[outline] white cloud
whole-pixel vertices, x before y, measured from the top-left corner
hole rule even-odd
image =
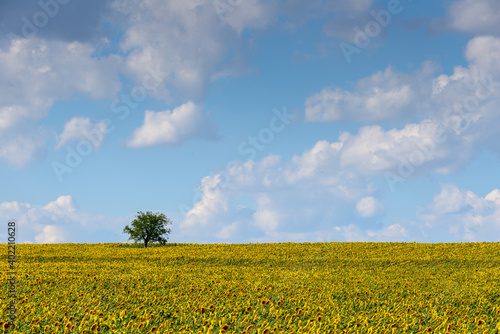
[[[126,1],[118,0],[113,3],[114,8],[127,15],[127,22],[131,23],[126,29],[121,45],[123,51],[129,53],[125,64],[128,72],[140,81],[148,73],[147,68],[159,66],[164,75],[165,88],[155,92],[156,96],[170,101],[171,91],[188,99],[200,99],[204,94],[211,80],[224,76],[241,72],[245,64],[242,40],[240,34],[243,30],[265,27],[271,20],[272,8],[268,2],[257,0],[242,1],[219,16],[213,1],[191,0],[186,1],[160,0],[143,1],[135,0]]]
[[[235,232],[237,232],[238,225],[236,222],[229,225],[221,227],[223,228],[216,234],[217,239],[218,238],[223,239],[231,239],[235,234]]]
[[[42,208],[44,210],[56,216],[62,216],[67,214],[70,215],[68,214],[74,215],[77,210],[74,202],[71,196],[61,196],[55,201],[51,202]]]
[[[475,75],[486,79],[489,75],[493,75],[497,80],[500,75],[500,38],[489,36],[479,36],[469,41],[466,48],[465,55],[471,66],[471,76]],[[500,85],[497,85],[497,89],[500,89]],[[500,19],[498,23],[500,27]]]
[[[500,153],[500,147],[494,139],[497,135],[496,125],[500,120],[500,115],[497,107],[500,102],[500,59],[498,55],[500,51],[500,38],[483,36],[476,37],[469,41],[465,50],[465,56],[469,63],[467,68],[456,66],[452,75],[441,75],[433,81],[434,92],[430,98],[423,96],[422,100],[428,100],[428,107],[436,111],[433,119],[441,119],[443,125],[455,131],[466,145],[473,145],[477,147],[494,149]]]
[[[376,174],[394,169],[401,164],[400,158],[404,157],[407,158],[413,152],[419,150],[418,143],[429,144],[431,154],[424,154],[419,157],[421,164],[434,160],[438,157],[439,152],[435,147],[435,140],[438,124],[429,121],[418,124],[409,124],[401,129],[392,129],[385,132],[379,125],[361,127],[356,135],[351,135],[344,140],[341,155],[341,163],[345,166],[351,166],[360,172]]]
[[[46,135],[43,130],[36,129],[36,122],[46,117],[50,109],[55,101],[69,98],[77,93],[92,99],[113,98],[122,87],[118,76],[118,67],[121,57],[113,56],[97,58],[93,57],[94,48],[89,45],[76,42],[69,43],[57,41],[47,41],[34,38],[13,40],[5,49],[0,48],[0,110],[0,159],[4,160],[13,165],[21,167],[25,166],[33,159],[37,157],[44,146]]]
[[[258,204],[258,208],[253,216],[254,222],[258,227],[265,231],[272,231],[277,229],[280,224],[280,220],[279,213],[270,209],[271,202],[271,198],[265,194],[261,194],[257,200]]]
[[[217,125],[204,113],[203,109],[192,102],[188,102],[176,108],[172,111],[169,110],[157,112],[146,110],[145,115],[144,122],[142,126],[134,131],[133,137],[129,141],[127,146],[131,148],[138,148],[159,145],[167,145],[180,144],[191,138],[199,138],[209,140],[213,140],[217,138]]]
[[[300,180],[310,178],[318,174],[321,170],[332,169],[332,168],[336,169],[340,168],[339,163],[340,153],[343,147],[344,141],[343,137],[341,136],[340,142],[330,143],[326,140],[318,141],[311,149],[304,152],[301,156],[295,155],[292,159],[292,167],[284,171],[283,174],[287,183],[291,184],[300,181]],[[325,177],[324,182],[327,184],[333,182],[334,184],[338,180]]]
[[[466,204],[466,200],[467,194],[463,192],[455,186],[450,184],[441,185],[441,193],[434,198],[432,205],[430,207],[434,213],[438,214],[442,214],[455,213],[461,210]]]
[[[496,143],[499,116],[497,110],[500,93],[491,77],[482,78],[479,73],[494,73],[499,66],[494,61],[497,39],[487,40],[478,37],[470,41],[465,52],[470,67],[456,67],[451,75],[433,76],[435,66],[427,64],[412,75],[398,74],[391,69],[359,81],[355,92],[346,94],[357,98],[366,110],[373,104],[373,110],[383,109],[384,102],[375,102],[379,97],[375,92],[377,87],[386,92],[406,84],[411,87],[412,99],[418,106],[396,107],[390,113],[392,117],[419,116],[422,121],[386,130],[380,125],[363,126],[354,134],[341,132],[337,141],[320,140],[309,149],[285,162],[278,156],[269,156],[259,161],[248,161],[228,171],[229,178],[220,173],[204,179],[203,187],[210,183],[221,184],[216,191],[202,190],[201,197],[181,224],[184,236],[194,235],[207,237],[238,220],[239,226],[234,237],[240,240],[270,240],[274,237],[279,239],[286,233],[294,233],[299,238],[316,238],[315,234],[333,230],[332,234],[343,241],[357,237],[361,240],[384,240],[407,239],[416,235],[424,241],[430,237],[413,222],[395,223],[383,228],[381,222],[382,204],[372,195],[376,191],[371,178],[395,175],[402,180],[435,174],[448,174],[458,171],[470,162],[478,148],[488,143]],[[482,97],[468,119],[469,127],[460,127],[460,120],[454,112],[458,106],[463,107],[477,95]],[[266,204],[242,208],[232,203],[242,196],[267,199]],[[436,212],[455,210],[451,203],[441,204],[436,200]],[[340,109],[340,114],[350,119],[356,118]],[[469,196],[466,203],[478,203],[474,196]],[[382,110],[375,118],[389,117]],[[476,50],[485,50],[482,54]],[[357,228],[348,228],[349,224]]]
[[[208,226],[209,221],[213,221],[215,216],[222,211],[227,211],[228,207],[228,200],[225,193],[220,190],[218,185],[221,183],[222,178],[219,174],[214,177],[206,176],[201,181],[200,189],[201,191],[201,197],[199,201],[195,203],[191,210],[187,211],[186,219],[181,223],[181,228],[186,228],[188,229],[199,226]]]
[[[424,222],[431,233],[442,235],[450,235],[451,240],[460,241],[500,241],[500,203],[499,199],[500,189],[495,189],[488,194],[483,198],[470,191],[460,188],[452,184],[442,184],[440,193],[434,197],[433,202],[425,207],[419,209],[419,218]]]
[[[475,123],[480,119],[482,113],[490,113],[488,102],[500,99],[500,38],[489,36],[479,36],[470,40],[465,49],[464,55],[468,63],[468,67],[456,66],[450,75],[444,74],[436,75],[437,66],[428,62],[423,64],[422,68],[410,74],[397,72],[390,67],[365,78],[360,79],[352,90],[348,90],[338,87],[328,87],[306,99],[305,104],[305,120],[309,122],[321,122],[350,120],[364,122],[390,122],[406,121],[416,117],[438,121],[455,121],[449,111],[456,114],[455,109],[473,109],[474,116],[470,120]]]
[[[391,239],[395,241],[397,240],[398,241],[402,239],[400,238],[405,238],[408,236],[405,228],[399,224],[393,224],[382,230],[379,234],[381,238]]]
[[[499,189],[495,189],[495,190],[489,193],[485,198],[486,200],[491,201],[496,203],[496,205],[500,205],[500,191]]]
[[[64,242],[66,241],[66,237],[64,236],[65,232],[64,231],[61,227],[53,225],[45,225],[47,226],[43,227],[42,232],[35,236],[35,241],[38,243],[59,243]]]
[[[383,208],[382,204],[372,196],[368,196],[361,199],[357,202],[356,207],[357,212],[363,217],[371,217],[376,215],[380,213]]]
[[[201,98],[212,79],[247,71],[242,33],[247,29],[259,29],[267,26],[271,20],[274,10],[272,5],[265,1],[255,0],[241,2],[220,18],[212,2],[193,0],[180,2],[156,0],[146,1],[132,0],[128,1],[116,0],[110,5],[115,11],[104,13],[115,23],[125,29],[120,51],[127,55],[122,59],[120,55],[98,56],[99,50],[89,44],[37,38],[15,40],[0,51],[0,131],[0,159],[20,167],[26,166],[32,160],[43,155],[42,149],[45,145],[46,134],[34,124],[46,117],[54,102],[66,99],[78,94],[90,99],[114,98],[121,88],[118,72],[135,77],[141,85],[146,75],[163,76],[164,86],[151,93],[156,97],[169,100],[172,92],[183,101],[193,98]],[[75,133],[67,132],[61,136],[58,147],[71,140],[80,140]],[[171,138],[161,138],[167,141],[184,140],[185,133],[180,133]],[[118,12],[126,16],[126,20],[113,21]],[[210,132],[203,132],[202,137],[210,136]],[[182,131],[190,131],[189,126]]]
[[[447,10],[447,16],[445,19],[445,24],[448,28],[462,32],[482,34],[485,33],[500,33],[500,3],[495,0],[461,0],[459,1],[451,2]]]
[[[0,216],[5,218],[10,221],[16,221],[19,226],[20,233],[18,237],[27,242],[47,243],[70,242],[86,243],[91,242],[109,242],[114,239],[117,242],[124,242],[126,237],[121,234],[123,227],[130,222],[131,219],[106,217],[105,216],[95,215],[79,210],[71,196],[60,196],[60,197],[44,206],[36,205],[28,203],[10,202],[0,203]]]
[[[0,70],[2,74],[0,81],[1,90],[0,95],[0,123],[4,129],[14,126],[22,119],[37,120],[43,118],[54,101],[68,98],[75,94],[83,94],[93,99],[112,98],[117,94],[121,87],[118,76],[117,71],[120,60],[119,56],[110,56],[106,58],[97,58],[91,57],[95,49],[89,45],[76,42],[68,43],[56,41],[47,41],[36,39],[21,39],[12,41],[9,47],[5,50],[0,49]]]
[[[425,83],[436,70],[435,64],[427,63],[420,70],[412,74],[397,73],[390,67],[384,71],[380,71],[366,78],[360,79],[352,92],[341,88],[325,88],[320,92],[307,98],[305,102],[305,120],[309,122],[352,120],[366,122],[391,120],[397,118],[408,117],[408,110],[415,112],[418,99],[422,94],[430,94],[429,88]]]
[[[72,141],[90,140],[94,146],[94,150],[98,150],[102,146],[105,136],[107,132],[107,126],[106,122],[102,121],[98,122],[93,122],[88,118],[74,117],[64,125],[64,129],[62,133],[58,136],[58,141],[56,149],[60,149],[66,144]]]
[[[312,148],[284,163],[279,156],[269,156],[257,162],[251,160],[228,171],[229,179],[221,173],[204,179],[204,184],[226,182],[210,195],[207,189],[201,191],[201,198],[188,214],[188,218],[180,225],[184,227],[184,235],[202,235],[208,237],[225,226],[236,221],[240,222],[237,237],[247,240],[270,240],[274,237],[279,239],[286,233],[294,233],[301,238],[316,238],[315,234],[338,228],[334,234],[343,241],[359,237],[359,240],[385,240],[408,239],[418,233],[418,238],[427,240],[423,230],[411,225],[398,223],[384,231],[377,220],[376,199],[372,195],[375,189],[370,179],[392,173],[402,180],[432,174],[448,174],[457,171],[470,162],[476,149],[497,136],[495,106],[498,96],[493,94],[479,105],[469,127],[458,129],[454,118],[446,114],[446,109],[442,107],[421,122],[387,130],[377,125],[361,127],[357,134],[340,133],[338,141],[330,142],[324,140],[318,141]],[[428,86],[428,95],[421,98],[422,105],[453,106],[455,101],[463,103],[467,96],[474,96],[480,83],[475,66],[475,61],[471,61],[470,69],[456,68],[453,75],[439,78],[434,87],[432,77],[424,85]],[[266,205],[241,209],[231,204],[240,196],[251,196],[257,201],[260,196],[267,198]],[[363,224],[356,219],[360,216],[375,224],[372,228],[365,225],[362,229],[356,225]],[[372,206],[368,205],[370,201],[363,198],[373,197]],[[347,228],[353,222],[357,229]],[[441,210],[452,210],[443,205]],[[475,198],[469,198],[472,204]]]
[[[225,226],[232,226],[232,240],[246,241],[266,240],[283,237],[287,233],[294,234],[297,239],[301,235],[305,237],[314,237],[303,235],[307,231],[313,231],[317,228],[329,228],[334,221],[341,221],[345,218],[352,216],[356,201],[370,193],[374,188],[359,175],[352,175],[349,171],[332,168],[327,162],[334,161],[335,157],[329,156],[328,143],[320,142],[313,148],[294,158],[289,162],[282,162],[280,157],[273,155],[268,156],[257,162],[250,160],[223,172],[203,178],[200,187],[200,198],[194,205],[180,224],[180,237],[202,240],[212,240],[228,233],[217,234],[217,231],[226,231]],[[238,205],[239,198],[254,198],[256,207]],[[325,169],[323,174],[317,173],[321,168]],[[233,224],[238,221],[237,229]]]
[[[299,1],[287,2],[256,0],[234,1],[229,2],[221,1],[186,0],[187,1],[161,0],[140,1],[136,0],[115,0],[110,7],[126,16],[120,23],[127,22],[120,46],[122,51],[128,54],[125,64],[126,72],[139,81],[148,73],[147,67],[159,67],[164,77],[164,87],[154,92],[155,96],[166,100],[170,103],[179,103],[171,97],[177,96],[198,101],[204,96],[210,82],[222,77],[239,74],[249,70],[246,51],[249,39],[245,32],[265,29],[272,25],[277,25],[284,28],[292,28],[314,18],[320,18],[333,13],[335,21],[341,20],[343,29],[352,29],[353,25],[343,19],[352,15],[365,18],[374,0],[360,0],[352,1],[344,0],[327,3],[320,1]]]
[[[410,118],[421,118],[420,123],[408,124],[401,129],[392,129],[385,132],[381,126],[376,125],[361,127],[356,137],[345,133],[341,140],[342,148],[339,152],[342,165],[349,165],[361,172],[393,171],[413,159],[412,168],[416,169],[416,176],[426,172],[447,173],[457,170],[469,162],[477,148],[486,146],[500,151],[500,147],[494,139],[497,135],[497,125],[500,118],[496,107],[500,101],[500,39],[492,37],[476,37],[469,42],[465,50],[465,56],[469,63],[468,67],[456,66],[451,75],[442,74],[438,76],[432,76],[436,67],[428,63],[411,75],[407,74],[395,73],[391,68],[360,80],[353,91],[348,91],[338,88],[328,88],[308,98],[305,103],[306,121],[327,121],[346,120],[369,121],[404,121]],[[407,86],[409,94],[396,94]],[[454,154],[459,150],[461,155]]]
[[[473,151],[471,145],[464,141],[451,130],[445,132],[448,137],[445,142],[437,140],[440,123],[428,120],[418,124],[410,124],[401,129],[384,130],[379,126],[362,127],[357,134],[341,133],[338,141],[330,143],[324,140],[318,142],[311,148],[285,162],[278,156],[272,154],[259,161],[250,160],[228,170],[203,178],[200,188],[200,198],[188,213],[186,219],[181,223],[182,235],[208,238],[235,221],[239,222],[237,238],[260,240],[289,233],[305,233],[309,231],[319,231],[336,226],[341,228],[358,217],[362,220],[373,221],[383,213],[383,206],[373,195],[375,188],[371,181],[371,177],[382,176],[387,172],[399,173],[403,159],[413,163],[413,171],[402,176],[407,178],[436,173],[446,174],[456,170],[469,161]],[[362,234],[363,240],[391,239],[394,234],[380,234],[379,226],[373,226],[369,235],[366,230]],[[256,199],[257,206],[242,208],[234,204],[241,195]],[[397,229],[402,237],[404,229]],[[353,236],[341,234],[347,239]],[[457,150],[461,151],[460,156],[456,154]]]
[[[32,125],[26,124],[20,124],[7,130],[0,131],[0,159],[18,168],[24,168],[31,162],[34,160],[40,160],[44,158],[46,153],[45,144],[45,135],[36,131]]]
[[[366,242],[371,241],[384,242],[405,241],[409,240],[407,231],[402,225],[398,224],[393,224],[378,231],[369,230],[363,230],[357,226],[353,224],[348,224],[350,225],[340,227],[336,227],[336,231],[338,231],[344,237],[345,241],[351,242],[360,241]]]

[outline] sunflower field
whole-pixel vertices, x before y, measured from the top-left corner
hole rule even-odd
[[[7,244],[2,245],[2,291],[0,298],[3,315],[0,319],[0,332],[11,333],[301,333],[500,333],[500,243],[421,244],[417,243],[333,243],[215,244],[170,244],[144,249],[131,244],[17,244],[16,298],[16,321],[13,326],[8,320],[9,298],[9,268],[7,262]]]

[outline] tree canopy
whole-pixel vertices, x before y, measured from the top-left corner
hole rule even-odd
[[[162,213],[157,213],[155,214],[150,211],[146,212],[147,213],[139,212],[132,222],[130,228],[127,224],[122,232],[129,234],[129,240],[134,240],[134,242],[138,242],[142,241],[144,243],[144,247],[147,249],[148,243],[158,242],[163,245],[166,243],[171,230],[168,225],[173,223]]]

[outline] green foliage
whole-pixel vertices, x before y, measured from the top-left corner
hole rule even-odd
[[[136,217],[131,223],[132,227],[125,226],[123,233],[129,234],[129,240],[134,240],[134,242],[144,242],[144,247],[147,248],[149,243],[158,242],[163,245],[166,243],[171,230],[168,225],[173,223],[162,213],[158,213],[154,214],[150,211],[144,213],[139,211]]]

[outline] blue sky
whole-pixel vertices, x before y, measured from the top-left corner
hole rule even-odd
[[[0,3],[0,182],[0,218],[19,222],[18,242],[48,243],[69,242],[126,242],[127,236],[121,233],[139,211],[163,212],[174,222],[170,242],[218,243],[304,241],[399,241],[435,242],[500,241],[500,144],[498,131],[500,92],[500,4],[493,0],[465,0],[436,2],[355,0],[345,1],[233,1],[95,0],[83,2],[62,0],[8,1]]]

